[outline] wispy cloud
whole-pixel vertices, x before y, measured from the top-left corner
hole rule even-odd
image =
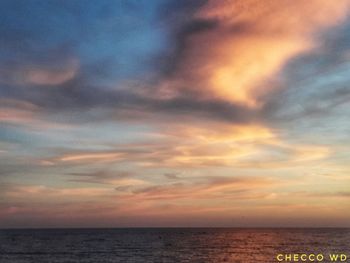
[[[54,85],[58,85],[63,83],[71,79],[76,75],[78,68],[78,62],[72,59],[66,62],[66,64],[60,65],[57,69],[39,68],[31,68],[25,69],[22,75],[24,76],[23,80],[24,84],[32,84],[49,86]],[[17,79],[21,79],[18,76]],[[56,64],[53,65],[57,66]]]

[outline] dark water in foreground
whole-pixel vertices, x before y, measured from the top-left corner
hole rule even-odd
[[[239,262],[243,263],[258,262],[277,262],[276,255],[282,253],[288,254],[293,253],[322,253],[325,257],[322,262],[329,262],[328,253],[344,253],[348,255],[346,262],[350,262],[350,229],[231,229],[223,228],[219,229],[211,228],[155,228],[145,229],[85,229],[31,230],[0,230],[0,263],[24,263],[31,262],[35,263],[48,262],[89,262],[93,263],[112,262],[218,262]]]

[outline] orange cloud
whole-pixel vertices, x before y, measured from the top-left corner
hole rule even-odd
[[[11,99],[0,99],[0,122],[13,123],[28,123],[32,120],[34,116],[38,111],[38,107],[33,104],[24,101]]]
[[[65,155],[61,157],[58,159],[59,161],[68,162],[78,162],[83,161],[81,162],[88,161],[112,161],[120,159],[121,155],[120,153],[102,152],[97,152],[95,153],[87,153],[71,154]]]
[[[156,133],[152,132],[146,137],[148,141],[135,143],[117,144],[107,150],[98,150],[91,149],[84,151],[66,151],[54,157],[41,160],[41,165],[68,165],[94,163],[103,163],[107,164],[126,163],[145,168],[195,168],[215,166],[221,167],[260,168],[289,167],[303,164],[327,158],[333,153],[329,147],[314,145],[293,144],[286,141],[274,130],[259,124],[234,125],[214,123],[201,123],[203,124],[187,125],[176,124],[165,127],[161,126],[161,131]]]
[[[196,202],[200,200],[206,200],[216,202],[213,200],[240,199],[238,200],[249,199],[249,200],[266,198],[269,194],[260,191],[262,190],[276,185],[277,181],[270,178],[238,177],[213,177],[213,178],[190,183],[174,183],[172,184],[144,186],[134,188],[124,193],[120,193],[118,198],[127,202],[139,203],[142,202],[146,204],[149,202],[162,203],[157,200],[173,202],[180,202],[183,200],[198,200]]]
[[[0,123],[6,123],[8,124],[25,126],[31,129],[37,130],[48,129],[67,129],[72,127],[72,125],[65,124],[49,121],[44,115],[41,108],[31,103],[25,101],[13,99],[0,99]]]
[[[64,65],[57,69],[51,69],[39,67],[35,68],[36,67],[26,69],[23,74],[24,74],[24,81],[28,83],[39,85],[56,85],[61,84],[73,78],[76,74],[79,67],[78,61],[74,59],[71,59]]]
[[[272,142],[276,136],[272,130],[267,127],[258,124],[234,125],[227,125],[220,123],[210,123],[205,125],[199,124],[195,126],[189,125],[176,125],[171,126],[171,129],[163,128],[168,135],[182,138],[186,137],[207,143],[226,142],[224,143],[243,142],[250,142],[271,140]]]
[[[0,122],[12,123],[19,124],[27,124],[32,120],[34,116],[33,112],[29,112],[24,110],[19,110],[11,108],[7,108],[1,107],[0,110]]]
[[[125,191],[115,191],[113,187],[92,187],[66,188],[42,186],[8,186],[2,194],[8,204],[1,204],[0,218],[5,222],[17,217],[32,218],[34,222],[57,220],[59,226],[66,222],[71,225],[77,220],[95,225],[102,221],[104,225],[109,222],[113,225],[124,225],[129,226],[134,223],[144,225],[149,221],[158,224],[172,225],[171,221],[177,224],[188,224],[190,219],[200,224],[206,223],[203,218],[216,225],[226,221],[231,226],[234,221],[244,217],[255,225],[281,222],[288,223],[291,218],[294,225],[299,221],[304,224],[317,218],[317,222],[327,219],[338,220],[348,218],[349,213],[343,210],[349,196],[349,192],[331,192],[323,203],[319,203],[319,197],[323,196],[324,192],[310,195],[304,192],[283,192],[283,187],[289,183],[267,177],[251,177],[213,177],[188,183],[162,184],[154,184],[150,186],[136,185]],[[120,184],[128,185],[132,182],[120,180]],[[333,196],[337,199],[337,203],[332,203]],[[125,222],[118,220],[122,218],[127,219]],[[245,225],[245,219],[239,225]]]
[[[199,90],[204,89],[203,93],[249,107],[257,107],[263,103],[258,99],[274,87],[266,82],[272,77],[292,58],[301,53],[317,47],[316,32],[336,25],[345,17],[350,6],[350,2],[345,0],[336,1],[320,0],[300,1],[280,0],[269,0],[265,1],[249,0],[236,1],[226,0],[221,1],[211,0],[195,15],[196,19],[213,21],[217,24],[212,28],[190,35],[186,40],[186,47],[176,78],[185,80],[183,85]]]
[[[103,197],[109,196],[114,194],[113,188],[101,188],[93,187],[67,188],[51,187],[40,185],[15,185],[7,189],[4,194],[7,199],[13,202],[24,202],[57,203],[57,200],[64,201],[69,201],[73,202],[82,201],[90,199],[96,200]]]

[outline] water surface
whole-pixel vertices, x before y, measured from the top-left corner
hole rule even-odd
[[[266,263],[277,262],[276,254],[307,253],[321,253],[325,255],[332,253],[343,253],[350,254],[350,229],[248,229],[226,228],[135,228],[131,229],[64,229],[0,230],[0,263],[39,263],[43,262],[62,263],[89,262],[93,263],[126,262],[202,262],[232,262],[249,263],[262,262]],[[330,262],[326,257],[323,262]],[[349,258],[346,262],[350,262]]]

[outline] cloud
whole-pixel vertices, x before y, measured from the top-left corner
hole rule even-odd
[[[145,208],[150,204],[157,206],[164,201],[173,202],[177,203],[183,199],[187,200],[204,199],[202,200],[231,199],[252,199],[267,198],[269,194],[261,191],[279,183],[271,178],[243,177],[226,177],[214,176],[205,178],[198,178],[193,182],[165,184],[158,184],[130,178],[117,178],[111,182],[112,186],[108,184],[102,187],[54,187],[42,185],[31,185],[11,184],[3,185],[2,197],[10,204],[22,203],[25,206],[39,203],[57,205],[63,202],[69,202],[78,204],[89,200],[93,200],[98,203],[113,204],[117,201],[119,205],[123,205],[136,208],[141,206]],[[45,200],[41,198],[45,195]],[[102,179],[99,175],[97,178]]]
[[[77,74],[78,66],[78,62],[75,60],[68,60],[65,65],[60,65],[58,69],[53,68],[51,69],[47,68],[43,68],[37,67],[25,69],[23,73],[24,77],[23,79],[24,83],[26,83],[44,86],[58,85],[70,80]],[[55,67],[58,65],[54,63]]]
[[[144,181],[137,179],[130,178],[132,175],[128,172],[109,171],[103,170],[99,170],[94,172],[80,172],[68,173],[67,175],[74,179],[67,180],[71,182],[82,183],[107,184],[116,185],[118,188],[125,187],[135,186],[146,183]]]
[[[174,79],[181,80],[174,85],[181,85],[183,90],[194,90],[199,91],[203,97],[216,97],[248,107],[257,107],[262,105],[261,97],[274,88],[268,80],[275,76],[290,59],[302,53],[317,47],[318,43],[317,32],[339,24],[346,16],[350,6],[348,1],[331,2],[314,0],[305,2],[299,1],[266,1],[262,2],[254,0],[244,1],[209,1],[193,16],[202,23],[192,33],[180,35],[183,49],[174,74]],[[188,32],[192,32],[193,24],[189,24]]]
[[[165,173],[164,176],[165,177],[168,179],[173,180],[179,179],[179,178],[178,174],[174,173]]]
[[[298,196],[309,198],[327,198],[325,199],[334,198],[343,199],[350,198],[350,192],[348,191],[341,191],[335,192],[325,191],[323,192],[299,192],[293,193],[293,195]]]
[[[32,88],[37,86],[42,87],[54,86],[62,84],[74,78],[78,75],[80,64],[79,59],[69,51],[61,48],[57,48],[55,49],[43,51],[41,55],[35,56],[30,53],[24,55],[26,59],[15,54],[10,53],[11,57],[3,60],[0,64],[0,83],[13,86],[22,86],[27,89]]]
[[[88,200],[93,200],[97,201],[108,197],[109,196],[113,196],[113,188],[91,187],[61,188],[63,187],[51,187],[43,185],[21,185],[13,184],[7,186],[5,190],[2,194],[3,198],[8,201],[6,202],[16,203],[18,202],[27,205],[31,203],[46,203],[57,204],[57,200],[60,200],[60,202],[73,202],[71,203],[82,202]],[[45,196],[45,199],[42,197]]]
[[[227,198],[231,199],[249,199],[262,198],[266,195],[260,193],[252,193],[251,189],[255,189],[253,192],[260,188],[271,187],[274,182],[270,179],[266,178],[232,177],[228,178],[220,177],[215,177],[203,182],[196,182],[192,184],[174,183],[169,185],[153,186],[136,189],[130,197],[131,199],[154,200],[174,200],[187,199],[191,200],[196,199],[208,199],[212,200],[217,198],[222,200]]]
[[[110,152],[112,153],[100,152],[97,152],[93,153],[89,153],[71,154],[65,155],[59,158],[58,160],[64,162],[81,162],[104,161],[114,161],[119,159],[121,155],[122,154]]]
[[[174,168],[234,167],[247,168],[252,168],[256,167],[269,169],[275,167],[295,167],[331,157],[334,153],[330,147],[316,144],[294,144],[284,140],[277,132],[264,126],[256,124],[235,125],[218,122],[200,122],[180,124],[160,125],[154,130],[145,133],[137,142],[109,144],[107,149],[97,150],[92,147],[84,149],[74,148],[50,149],[51,153],[57,152],[51,157],[42,159],[43,164],[51,164],[57,166],[73,166],[85,164],[131,164],[138,167],[151,168],[161,167]]]
[[[56,122],[50,119],[45,112],[43,108],[36,105],[30,102],[20,99],[0,98],[0,123],[8,125],[17,126],[30,130],[55,129],[63,130],[71,128],[74,124],[68,124],[61,122]]]
[[[33,119],[34,114],[38,111],[38,107],[37,107],[33,104],[23,101],[11,99],[0,99],[1,104],[0,109],[0,122],[13,123],[26,124],[30,123]]]

